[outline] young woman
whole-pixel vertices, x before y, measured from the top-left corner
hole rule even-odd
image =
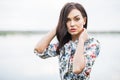
[[[91,38],[88,34],[86,28],[87,30],[87,18],[88,20],[87,14],[85,10],[82,5],[78,3],[71,2],[66,4],[65,5],[62,9],[60,13],[60,15],[57,27],[53,30],[51,31],[38,42],[35,48],[35,53],[40,57],[45,59],[45,58],[58,56],[59,60],[59,67],[61,80],[88,80],[90,76],[91,69],[94,63],[96,58],[98,55],[100,51],[99,49],[100,47],[98,40],[94,39],[96,38]],[[50,43],[51,41],[57,35],[58,43],[52,44]]]

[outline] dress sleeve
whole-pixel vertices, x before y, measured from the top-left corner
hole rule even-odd
[[[99,54],[100,50],[100,42],[99,44],[98,40],[92,39],[88,45],[85,49],[84,55],[85,55],[86,62],[86,66],[84,70],[83,71],[86,76],[88,76],[90,74],[91,70],[92,67],[94,63],[96,58]]]
[[[58,43],[54,44],[49,44],[49,46],[41,53],[35,52],[36,54],[37,55],[42,58],[45,59],[46,58],[53,57],[57,56],[56,50],[57,50]]]

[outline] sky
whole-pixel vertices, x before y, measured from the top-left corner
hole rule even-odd
[[[65,3],[70,2],[78,2],[83,5],[87,12],[88,16],[88,30],[93,31],[120,31],[120,0],[0,0],[0,31],[5,30],[22,30],[27,31],[31,30],[36,31],[47,30],[47,31],[52,29],[52,28],[56,27],[58,20],[61,8],[63,7]]]

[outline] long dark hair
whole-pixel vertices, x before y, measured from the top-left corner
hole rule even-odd
[[[83,27],[87,29],[87,18],[88,20],[87,14],[84,8],[81,4],[72,2],[65,4],[60,13],[59,19],[56,31],[56,35],[59,42],[59,44],[56,52],[59,54],[60,51],[59,51],[64,45],[66,43],[70,40],[71,40],[71,35],[68,33],[66,24],[67,20],[67,17],[70,12],[72,9],[76,9],[80,11],[83,17],[86,17],[86,22],[84,26]]]

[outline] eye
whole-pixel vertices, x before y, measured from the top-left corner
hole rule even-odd
[[[74,19],[75,21],[79,21],[81,19],[79,17],[75,17]]]
[[[70,19],[70,18],[67,18],[66,22],[72,21]]]

